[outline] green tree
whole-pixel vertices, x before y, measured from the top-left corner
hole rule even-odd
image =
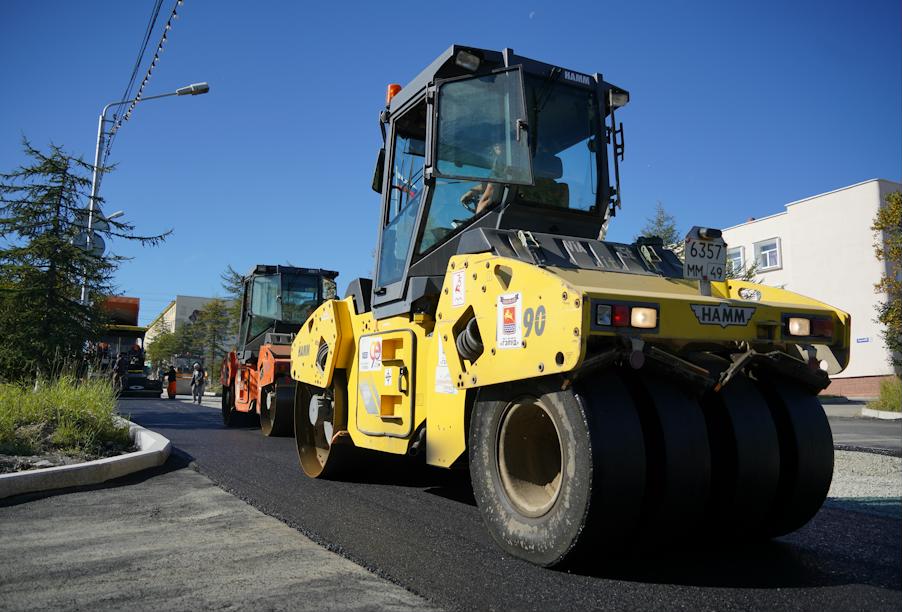
[[[153,341],[148,344],[146,353],[147,359],[152,362],[152,366],[155,370],[165,364],[169,364],[173,356],[184,351],[181,340],[178,334],[168,330],[164,330],[153,338]]]
[[[666,211],[660,200],[656,205],[654,215],[646,219],[646,223],[634,240],[639,237],[657,237],[661,238],[664,244],[665,248],[676,251],[678,247],[681,253],[683,240],[677,229],[675,217]]]
[[[241,309],[244,287],[244,279],[243,275],[236,271],[231,265],[227,265],[227,267],[220,275],[222,287],[230,301],[228,303],[228,311],[231,318],[231,327],[236,335],[240,323]]]
[[[757,282],[756,278],[759,266],[758,262],[746,262],[746,265],[737,269],[734,269],[729,260],[727,263],[726,278],[746,281],[751,282]]]
[[[230,348],[224,344],[234,334],[228,302],[220,299],[214,299],[207,303],[199,310],[196,321],[191,325],[183,326],[195,334],[196,347],[205,358],[208,372],[217,369],[222,359],[228,352]]]
[[[892,363],[898,368],[902,368],[902,192],[893,192],[887,196],[883,206],[878,210],[871,229],[875,234],[875,253],[878,260],[886,263],[883,276],[875,286],[875,291],[885,295],[885,300],[877,304],[878,321],[885,326],[883,333],[886,343],[892,354]]]
[[[49,374],[64,363],[72,364],[82,358],[86,341],[95,339],[102,330],[105,319],[100,298],[83,305],[80,300],[80,285],[86,278],[89,297],[113,294],[112,276],[123,258],[115,255],[96,257],[77,246],[79,237],[84,235],[91,166],[54,145],[46,153],[36,149],[26,140],[22,143],[28,163],[9,173],[0,173],[0,339],[0,379],[30,378]],[[137,236],[131,224],[111,220],[101,234],[153,245],[163,241],[168,233],[152,236]]]

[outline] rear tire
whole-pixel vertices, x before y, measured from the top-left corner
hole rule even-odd
[[[779,482],[773,507],[763,527],[764,534],[771,537],[787,534],[805,525],[818,511],[826,498],[832,479],[834,463],[834,453],[831,426],[818,399],[795,383],[778,380],[774,381],[758,381],[758,387],[766,399],[777,429],[781,457]]]
[[[627,388],[616,373],[607,372],[590,387],[575,393],[541,381],[502,385],[481,390],[472,415],[469,435],[470,469],[474,495],[491,537],[508,553],[542,566],[553,566],[572,561],[589,550],[597,559],[628,544],[638,523],[645,485],[645,456],[641,424]]]
[[[643,510],[642,533],[646,539],[669,539],[689,535],[702,521],[710,495],[711,483],[711,457],[705,417],[697,399],[679,387],[663,379],[646,374],[635,379],[633,387],[643,428],[646,451],[647,489]]]
[[[223,387],[221,406],[223,424],[228,428],[247,426],[250,422],[248,414],[237,411],[234,406],[234,401],[235,393],[234,384],[227,387]]]
[[[780,449],[776,429],[767,403],[758,390],[745,375],[737,375],[718,393],[708,393],[703,399],[703,403],[712,457],[712,496],[709,511],[713,523],[720,531],[742,536],[752,536],[759,533],[765,524],[776,495],[780,474]]]

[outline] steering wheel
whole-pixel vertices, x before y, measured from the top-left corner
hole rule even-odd
[[[479,201],[481,197],[481,194],[472,192],[472,190],[467,192],[461,197],[460,201],[461,205],[465,208],[471,213],[475,213]]]

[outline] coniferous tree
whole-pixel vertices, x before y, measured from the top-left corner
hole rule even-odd
[[[657,237],[661,238],[665,247],[672,250],[682,249],[682,238],[677,230],[675,217],[666,211],[661,202],[657,202],[654,215],[646,220],[646,223],[640,232],[639,236],[646,237]]]
[[[101,333],[105,318],[101,305],[103,296],[115,293],[111,278],[123,258],[115,255],[94,256],[79,246],[79,238],[85,234],[91,165],[66,153],[61,147],[51,145],[48,152],[41,152],[25,140],[23,144],[28,163],[9,173],[0,173],[0,339],[0,380],[48,375],[59,364],[76,362],[82,357],[86,342],[93,340]],[[109,220],[96,232],[108,238],[135,240],[147,245],[159,244],[169,233],[151,236],[136,236],[132,224]],[[80,301],[80,287],[86,278],[88,298],[86,305]]]
[[[222,283],[222,287],[230,301],[227,303],[227,308],[230,318],[230,324],[234,334],[237,334],[240,323],[241,310],[244,287],[244,277],[229,264],[220,276]]]

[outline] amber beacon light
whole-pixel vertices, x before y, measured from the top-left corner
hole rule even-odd
[[[395,95],[401,91],[402,87],[401,85],[396,83],[392,83],[387,86],[386,99],[386,106],[390,106],[389,105],[392,99]]]

